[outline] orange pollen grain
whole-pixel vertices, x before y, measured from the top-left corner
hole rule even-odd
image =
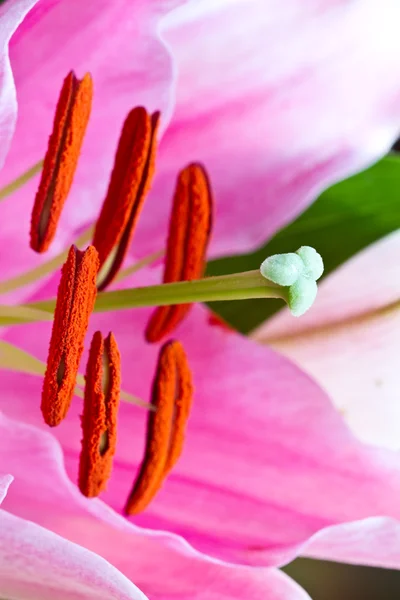
[[[186,426],[192,403],[193,391],[192,376],[183,347],[178,341],[169,341],[161,347],[152,393],[152,403],[156,410],[149,412],[147,430],[145,452],[140,469],[125,507],[125,513],[129,515],[137,514],[145,509],[161,487],[165,478],[176,464],[182,452]]]
[[[177,184],[175,191],[171,216],[167,246],[164,276],[164,283],[195,280],[202,277],[205,270],[206,252],[211,233],[212,221],[212,195],[208,177],[204,167],[196,163],[189,165],[179,173]],[[185,317],[190,309],[190,304],[175,305],[158,307],[152,315],[146,328],[145,337],[148,342],[157,342],[172,332],[175,328]]]
[[[99,253],[100,267],[104,266],[98,286],[99,290],[105,289],[115,277],[123,262],[147,194],[149,190],[155,169],[156,135],[160,116],[159,111],[150,116],[143,107],[137,107],[129,113],[124,123],[118,146],[108,189],[95,229],[93,243]]]
[[[115,338],[111,332],[103,341],[102,332],[98,331],[93,335],[86,372],[86,380],[82,421],[83,438],[79,469],[79,488],[86,497],[96,497],[105,489],[112,470],[112,463],[116,448],[117,432],[117,418],[120,396],[121,371],[120,362],[120,355]]]
[[[53,130],[50,136],[44,162],[40,184],[36,195],[31,218],[30,243],[32,249],[40,253],[46,251],[54,237],[64,204],[68,196],[76,169],[87,125],[90,116],[93,92],[93,85],[91,76],[88,72],[82,80],[78,80],[72,70],[64,80],[55,113]]]
[[[90,315],[93,309],[96,296],[96,280],[99,264],[97,252],[93,246],[89,246],[85,251],[80,251],[72,245],[62,271],[58,292],[46,370],[43,386],[41,408],[45,422],[50,426],[56,426],[64,419],[68,411],[74,392],[75,383]]]

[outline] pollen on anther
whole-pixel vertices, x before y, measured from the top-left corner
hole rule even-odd
[[[204,272],[207,248],[210,237],[212,224],[212,194],[207,173],[202,165],[194,163],[189,165],[179,173],[178,179],[175,191],[169,229],[163,281],[167,283],[182,281],[188,281],[201,278]],[[175,305],[158,307],[152,315],[145,331],[145,337],[148,342],[158,342],[173,331],[178,324],[185,318],[190,309],[190,304]]]
[[[76,78],[75,74],[71,71],[64,80],[56,109],[52,132],[49,139],[48,146],[44,161],[41,179],[34,203],[31,220],[30,243],[32,249],[40,253],[46,251],[54,237],[64,204],[70,191],[88,122],[90,116],[93,92],[92,78],[88,72],[81,81]]]
[[[128,114],[122,129],[107,193],[94,232],[93,244],[99,252],[100,268],[98,283],[98,289],[102,290],[109,285],[116,275],[121,266],[127,251],[154,174],[156,149],[156,137],[160,114],[156,112],[150,116],[143,107],[136,107]]]
[[[193,388],[191,371],[182,345],[176,341],[169,341],[161,348],[152,390],[152,401],[155,411],[149,412],[144,456],[140,469],[125,507],[126,514],[131,515],[136,514],[144,510],[154,497],[162,485],[166,477],[175,465],[181,454],[183,447],[186,426],[192,404]]]
[[[68,411],[74,392],[75,383],[90,315],[93,309],[96,296],[96,279],[99,263],[96,249],[91,245],[86,251],[80,251],[73,245],[69,252],[68,257],[62,269],[62,273],[58,291],[46,371],[43,384],[41,408],[45,422],[51,426],[56,426],[64,419]]]
[[[114,335],[110,332],[104,340],[100,330],[93,335],[86,372],[86,380],[82,421],[83,438],[79,469],[79,488],[86,497],[96,497],[105,489],[112,470],[112,463],[116,448],[117,432],[117,417],[120,395],[120,355]]]

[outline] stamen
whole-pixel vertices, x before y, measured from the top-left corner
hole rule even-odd
[[[44,161],[42,176],[36,196],[31,220],[30,244],[32,249],[40,253],[46,251],[54,237],[62,209],[71,187],[90,114],[93,91],[92,78],[88,72],[82,80],[78,80],[72,70],[65,78],[56,109],[52,133],[49,139],[48,147]]]
[[[175,192],[170,222],[163,282],[168,283],[183,281],[189,281],[201,278],[204,272],[206,251],[210,236],[212,224],[212,195],[208,177],[204,168],[200,164],[192,163],[180,172]],[[191,304],[174,305],[158,307],[151,317],[146,329],[145,335],[147,342],[157,342],[173,331],[178,324],[184,319],[190,309]]]
[[[191,373],[183,347],[178,341],[169,341],[161,348],[155,377],[153,384],[152,403],[156,410],[149,413],[147,431],[145,453],[139,472],[125,507],[125,513],[129,515],[136,514],[144,510],[159,490],[165,478],[179,459],[183,446],[185,430],[192,402],[193,388]]]
[[[102,290],[109,285],[116,275],[124,259],[153,177],[156,149],[156,134],[158,126],[160,113],[156,112],[150,116],[143,107],[137,107],[129,113],[123,126],[117,150],[113,169],[107,193],[96,226],[93,241],[93,245],[98,249],[101,270],[98,280],[98,289]]]
[[[44,379],[41,408],[45,422],[51,426],[56,426],[64,419],[68,411],[74,391],[75,383],[90,315],[93,309],[96,295],[96,277],[98,270],[98,257],[96,249],[92,246],[83,252],[72,246],[62,270],[61,280],[59,285],[46,371]]]
[[[112,463],[116,447],[117,423],[117,416],[120,397],[120,355],[116,341],[111,331],[104,341],[101,332],[97,331],[93,337],[87,365],[84,405],[82,420],[83,435],[79,471],[79,488],[86,497],[96,497],[105,489],[112,470]]]

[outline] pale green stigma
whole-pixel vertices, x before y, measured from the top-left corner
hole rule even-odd
[[[322,257],[314,248],[307,246],[303,246],[293,253],[278,254],[271,256],[264,260],[260,267],[260,271],[263,276],[274,283],[284,287],[289,287],[288,302],[291,313],[295,316],[300,316],[306,312],[313,304],[317,294],[317,286],[316,282],[322,275],[324,268]]]

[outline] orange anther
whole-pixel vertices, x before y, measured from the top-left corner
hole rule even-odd
[[[99,263],[96,249],[92,245],[83,252],[72,246],[69,252],[67,260],[63,266],[58,292],[46,371],[43,385],[41,409],[45,422],[51,426],[56,426],[63,420],[67,413],[73,396],[76,378],[90,315],[93,309],[96,295],[96,279]]]
[[[78,80],[72,70],[65,78],[56,109],[52,133],[49,139],[48,148],[45,156],[41,179],[34,203],[31,220],[30,243],[32,249],[40,253],[46,251],[55,235],[61,212],[71,187],[91,110],[93,87],[91,76],[88,72],[82,80]]]
[[[88,497],[98,496],[105,489],[112,470],[112,463],[116,448],[117,430],[117,417],[120,395],[120,355],[116,341],[111,331],[105,340],[98,330],[93,336],[86,371],[86,379],[82,425],[83,435],[79,471],[79,487],[82,493]]]
[[[194,163],[188,166],[179,173],[172,209],[167,246],[164,276],[164,283],[183,281],[188,281],[201,278],[204,272],[207,246],[209,241],[212,223],[212,195],[208,178],[205,170],[201,165]],[[145,337],[148,342],[157,342],[173,331],[178,324],[184,319],[190,309],[190,304],[175,305],[158,307],[152,315],[146,328]]]
[[[93,244],[99,252],[100,266],[100,274],[97,289],[102,290],[114,279],[124,259],[146,196],[150,188],[155,166],[156,142],[156,135],[160,114],[157,112],[150,116],[143,107],[137,107],[129,113],[123,126],[117,150],[113,169],[107,193],[97,222],[93,240]]]
[[[145,453],[140,469],[125,507],[126,514],[132,515],[144,510],[159,490],[164,480],[176,463],[180,456],[182,451],[186,426],[192,402],[193,391],[192,376],[183,347],[178,341],[169,341],[161,348],[152,392],[152,403],[156,410],[149,413],[147,431]]]

